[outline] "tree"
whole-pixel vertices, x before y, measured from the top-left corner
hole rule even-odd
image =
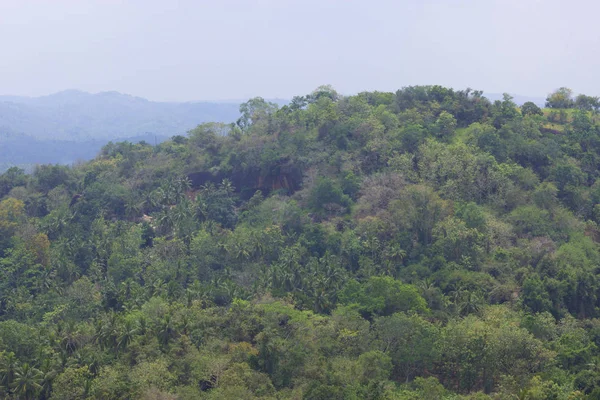
[[[527,115],[543,115],[543,111],[534,103],[530,101],[524,103],[521,107],[521,111],[522,115],[526,116]]]
[[[427,186],[417,185],[407,187],[407,188],[401,192],[400,199],[394,201],[390,203],[389,210],[392,216],[392,220],[399,228],[407,230],[414,235],[417,242],[423,245],[429,245],[433,239],[433,227],[449,213],[449,206],[447,202],[441,199],[437,193]]]
[[[272,115],[277,111],[278,107],[275,103],[267,102],[261,97],[255,97],[240,105],[239,111],[240,109],[241,116],[236,123],[244,132],[248,130],[250,126],[255,126],[260,123],[262,124],[269,121]]]
[[[52,189],[60,185],[68,186],[71,182],[71,176],[72,172],[68,167],[60,165],[42,165],[35,168],[33,176],[33,183],[35,188],[40,191],[47,193]]]
[[[524,281],[522,288],[522,295],[521,300],[524,306],[525,307],[535,313],[538,313],[552,310],[552,302],[548,293],[543,283],[538,275],[532,275]]]
[[[275,389],[268,375],[255,371],[246,363],[234,363],[225,371],[219,380],[219,387],[226,392],[229,389],[234,387],[243,388],[247,390],[251,396],[263,397],[272,396],[275,394]],[[224,392],[224,397],[227,397]]]
[[[322,98],[327,98],[334,102],[336,102],[339,98],[337,91],[330,85],[321,85],[308,95],[307,94],[306,98],[309,103],[314,103],[318,101]]]
[[[428,310],[426,302],[420,294],[417,288],[412,285],[405,284],[391,277],[387,277],[372,276],[368,281],[361,285],[355,280],[349,281],[342,291],[339,295],[341,304],[357,304],[362,313],[369,315],[373,314],[385,316],[402,311],[409,311],[426,313]]]
[[[230,228],[234,226],[236,221],[236,216],[234,208],[235,202],[234,190],[230,180],[225,179],[217,186],[211,183],[208,183],[200,188],[196,197],[195,202],[196,216],[202,221],[213,220],[226,227]],[[182,222],[188,222],[191,218],[184,216]]]
[[[23,398],[25,400],[33,399],[37,398],[37,394],[41,390],[44,377],[41,371],[30,366],[30,365],[26,363],[16,369],[14,375],[14,380],[11,386],[14,392],[19,398]]]
[[[87,366],[83,367],[77,368],[70,367],[65,370],[55,378],[52,393],[50,400],[82,400],[87,398],[87,390],[92,377]]]
[[[219,151],[223,141],[223,137],[227,135],[228,129],[227,125],[220,123],[203,123],[188,132],[190,147],[200,149],[203,153],[203,155],[216,156]]]
[[[420,316],[416,315],[408,315],[404,313],[396,313],[389,316],[379,317],[374,320],[373,329],[380,349],[391,356],[393,364],[403,380],[408,382],[418,375],[424,373],[432,367],[433,363],[437,358],[435,344],[438,339],[438,328]]]
[[[470,262],[476,262],[483,251],[483,243],[484,235],[474,228],[468,228],[464,221],[451,217],[437,224],[433,231],[433,235],[435,240],[433,247],[449,261],[461,262],[464,258],[468,258]]]
[[[332,179],[325,177],[319,177],[311,191],[308,198],[308,205],[311,209],[320,214],[323,215],[338,213],[342,214],[348,211],[351,201],[350,197],[344,193],[340,184]]]
[[[573,92],[570,88],[562,87],[547,96],[546,101],[546,107],[556,109],[566,109],[574,107],[574,102],[572,98]]]
[[[384,381],[388,379],[392,369],[392,359],[385,353],[378,350],[362,353],[358,359],[359,370],[363,383],[367,384],[378,381]]]
[[[27,176],[24,171],[24,170],[17,167],[11,167],[5,172],[0,176],[0,199],[6,195],[14,188],[20,186],[24,186],[27,181]]]
[[[542,369],[551,362],[555,354],[544,347],[542,342],[516,323],[513,316],[505,307],[494,307],[487,309],[482,318],[469,316],[461,320],[452,321],[441,330],[441,337],[438,343],[438,349],[441,353],[441,359],[438,365],[444,373],[446,386],[451,387],[458,391],[483,390],[490,393],[503,376],[510,375],[524,383],[533,374]]]
[[[457,121],[455,117],[451,114],[445,111],[441,112],[436,122],[436,131],[438,136],[447,138],[454,134],[455,130],[457,126]]]
[[[569,186],[578,186],[583,184],[586,180],[586,176],[577,164],[575,160],[569,160],[559,161],[557,160],[550,171],[550,175],[553,179],[559,191],[564,191]]]
[[[597,111],[600,107],[600,98],[596,96],[597,97],[588,96],[583,94],[579,94],[575,99],[574,105],[577,108],[584,111]]]
[[[91,394],[90,398],[99,400],[112,398],[116,399],[121,398],[133,398],[132,394],[136,388],[132,387],[127,368],[121,365],[118,365],[114,367],[108,366],[104,366],[99,372],[92,382],[90,390]]]
[[[6,388],[10,388],[15,378],[15,374],[19,365],[19,361],[13,352],[8,352],[2,351],[0,354],[0,385]]]
[[[8,198],[0,202],[0,255],[10,244],[10,242],[17,229],[25,219],[25,213],[24,204],[22,201],[12,198]]]
[[[8,236],[12,235],[23,220],[24,216],[24,203],[20,200],[12,198],[8,198],[0,202],[0,231],[4,236]]]
[[[513,97],[504,92],[502,101],[499,100],[495,101],[492,107],[492,123],[496,128],[500,128],[505,124],[518,118],[519,114],[516,103],[513,101]]]

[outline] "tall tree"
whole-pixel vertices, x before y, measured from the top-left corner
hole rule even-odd
[[[572,108],[574,104],[572,97],[574,92],[570,89],[565,87],[561,87],[552,93],[547,96],[546,101],[546,107],[556,109],[565,109]]]

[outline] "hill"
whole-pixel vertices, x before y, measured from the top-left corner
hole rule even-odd
[[[95,159],[72,166],[40,165],[28,176],[15,167],[0,176],[0,357],[0,397],[36,399],[464,399],[594,399],[600,397],[600,178],[600,126],[597,100],[590,109],[565,101],[569,108],[544,110],[530,103],[519,106],[508,97],[492,103],[478,91],[419,85],[390,92],[367,92],[345,97],[324,86],[281,107],[257,97],[241,105],[237,124],[205,123],[159,144],[121,142],[105,145]]]

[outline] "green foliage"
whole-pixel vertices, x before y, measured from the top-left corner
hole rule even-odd
[[[543,111],[534,103],[530,101],[524,103],[521,107],[521,112],[523,116],[530,115],[539,115],[543,116]]]
[[[350,281],[340,294],[340,302],[344,304],[358,304],[360,311],[367,314],[384,315],[390,315],[396,312],[402,311],[427,312],[427,306],[425,301],[414,286],[404,284],[390,277],[380,277],[374,276],[362,285],[355,281]]]
[[[328,178],[323,177],[319,177],[311,191],[308,198],[308,207],[321,215],[330,214],[343,214],[347,212],[351,202],[350,197],[344,193],[340,184]]]
[[[572,97],[573,93],[571,89],[565,87],[561,87],[552,93],[547,96],[546,103],[546,107],[558,109],[562,109],[571,108],[574,103]]]
[[[594,96],[588,96],[584,94],[579,94],[575,99],[574,105],[577,108],[584,111],[595,111],[597,112],[600,107],[600,100],[597,96],[593,97]]]
[[[225,399],[422,399],[594,398],[600,390],[596,365],[599,356],[600,266],[600,134],[594,98],[579,95],[573,103],[570,91],[561,89],[548,98],[557,120],[544,119],[538,107],[528,102],[519,109],[509,95],[492,104],[477,91],[428,86],[406,87],[394,93],[373,92],[344,97],[327,85],[280,108],[257,97],[242,105],[238,124],[207,123],[157,146],[124,142],[107,144],[95,160],[72,167],[38,166],[31,176],[12,168],[0,177],[0,393],[0,398],[81,399]]]
[[[448,137],[454,134],[455,130],[457,126],[457,121],[452,114],[445,111],[441,112],[435,124],[435,127],[437,131],[437,135],[441,137]]]
[[[398,374],[408,382],[420,371],[431,369],[435,360],[439,357],[435,345],[439,339],[439,329],[434,325],[420,316],[403,313],[396,313],[389,316],[375,318],[373,325],[376,337],[380,344],[380,348],[390,356]]]
[[[27,180],[24,170],[16,167],[11,167],[2,174],[0,176],[0,199],[6,195],[13,189],[20,186],[24,186],[26,184]]]
[[[89,383],[92,377],[87,367],[74,368],[70,367],[65,370],[55,378],[53,391],[52,392],[51,400],[76,400],[85,399],[87,396],[89,387]]]

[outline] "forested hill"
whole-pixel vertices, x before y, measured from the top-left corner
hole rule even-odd
[[[544,109],[529,101],[518,107],[508,95],[492,104],[481,92],[427,86],[343,96],[324,86],[281,107],[256,97],[241,105],[236,124],[207,123],[154,147],[126,142],[107,145],[93,161],[74,166],[40,165],[31,176],[14,167],[0,176],[0,397],[12,399],[600,399],[600,170],[600,120],[598,99],[562,88],[549,95]]]

